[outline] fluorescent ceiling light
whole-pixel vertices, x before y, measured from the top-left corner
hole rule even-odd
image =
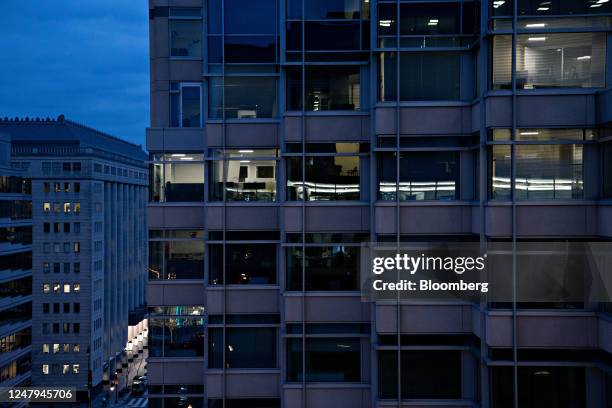
[[[172,154],[171,157],[183,157],[186,155],[184,154]]]
[[[594,4],[590,5],[590,8],[597,8],[602,6],[602,4]]]
[[[530,135],[537,135],[540,133],[536,131],[526,131],[524,132],[520,132],[520,135],[525,135],[523,136]]]
[[[240,163],[250,163],[250,160],[240,160]]]
[[[494,8],[498,8],[504,4],[505,4],[505,0],[498,0],[493,2],[493,6]]]
[[[538,6],[537,11],[547,11],[551,8],[547,7],[539,7]]]
[[[546,37],[530,37],[529,36],[528,41],[538,42],[545,41],[546,39]]]
[[[542,28],[546,26],[546,24],[544,23],[534,23],[530,24],[526,24],[525,27],[528,28]]]
[[[385,27],[390,27],[392,20],[380,20],[379,23],[380,26]]]
[[[438,25],[439,21],[438,19],[430,19],[428,23],[429,26],[434,26]]]
[[[240,150],[237,152],[242,153],[254,153],[254,150]]]
[[[187,160],[185,161],[193,160],[193,157],[181,157],[180,160]]]
[[[575,58],[578,60],[590,60],[591,58],[591,56],[589,55],[584,55],[586,56],[582,56]]]
[[[597,3],[598,4],[603,4],[608,2],[611,0],[598,0]]]

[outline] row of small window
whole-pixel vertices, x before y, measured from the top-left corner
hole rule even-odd
[[[76,182],[72,183],[68,182],[53,182],[55,183],[47,182],[43,182],[43,189],[44,193],[49,193],[52,191],[56,193],[65,192],[63,193],[68,193],[72,192],[76,193],[80,193],[80,182]],[[53,190],[51,189],[53,185]]]
[[[71,223],[64,221],[62,230],[62,223],[54,222],[53,225],[53,233],[59,233],[63,231],[65,233],[71,233]],[[51,223],[45,222],[43,225],[43,233],[51,233]],[[72,229],[72,233],[80,233],[80,222],[72,223],[73,228]]]
[[[42,303],[42,310],[43,314],[47,314],[51,313],[51,306],[52,304],[53,314],[66,313],[80,313],[80,303],[73,303],[71,308],[71,303],[65,302],[63,304],[63,309],[60,313],[60,303]]]
[[[32,218],[32,200],[0,200],[0,218],[9,218],[13,220],[30,219]]]
[[[605,0],[549,0],[545,1],[541,0],[490,0],[489,2],[491,9],[491,16],[512,16],[514,8],[514,1],[517,1],[517,12],[518,16],[529,15],[569,15],[592,14],[601,14],[612,13],[612,4]]]
[[[10,279],[0,283],[0,300],[8,298],[9,299],[13,299],[19,296],[30,296],[32,293],[32,277],[25,277],[18,279],[10,280]]]
[[[43,202],[43,209],[44,213],[51,213],[52,210],[55,213],[72,213],[79,214],[81,210],[80,202],[75,202],[73,203],[69,202],[64,202],[62,206],[62,203],[58,202],[50,203],[52,202]]]
[[[51,245],[53,245],[53,253],[69,253],[71,252],[76,253],[80,253],[81,249],[81,245],[80,242],[75,242],[71,244],[70,242],[63,242],[63,252],[61,243],[43,243],[43,253],[48,254],[46,253],[51,253]]]
[[[55,363],[50,365],[48,364],[42,364],[41,371],[43,375],[54,375],[63,374],[61,375],[75,374],[75,375],[80,373],[80,364],[62,364],[60,367],[60,364]],[[61,372],[60,370],[61,367]]]
[[[25,375],[30,373],[31,369],[31,353],[29,352],[3,365],[0,365],[0,383],[6,381]],[[26,380],[27,381],[22,381],[20,384],[24,386],[28,385],[30,383]]]
[[[61,344],[57,343],[49,344],[51,343],[43,343],[42,346],[42,353],[45,354],[53,353],[51,354],[66,353],[80,353],[80,345],[77,343],[72,344],[66,343]]]
[[[58,282],[53,283],[42,283],[42,290],[44,294],[54,293],[58,294],[62,292],[66,294],[73,293],[79,293],[81,288],[81,283],[66,283],[62,284]]]
[[[69,334],[71,333],[76,334],[80,334],[80,323],[70,323],[66,322],[62,323],[57,322],[51,323],[44,322],[42,325],[42,334],[46,335],[49,334]]]
[[[55,174],[61,172],[61,171],[66,172],[70,172],[81,173],[81,162],[57,162],[42,162],[42,172],[45,174],[52,172]]]
[[[72,273],[80,273],[81,267],[80,262],[76,262],[72,263],[68,262],[61,263],[57,262],[52,263],[48,262],[43,262],[43,273],[49,273],[53,270],[53,273],[59,273],[63,268],[63,272],[67,274],[71,272],[71,265],[72,267]]]
[[[105,165],[102,168],[102,164],[98,163],[94,163],[94,172],[99,173],[103,173],[107,175],[117,175],[123,177],[136,178],[142,180],[146,180],[146,173],[137,172],[137,171],[119,168],[113,166]],[[96,192],[101,192],[101,184],[96,184]]]
[[[0,227],[0,242],[4,243],[8,243],[12,245],[32,245],[32,228],[28,226],[29,227],[21,227],[7,226],[5,227]]]

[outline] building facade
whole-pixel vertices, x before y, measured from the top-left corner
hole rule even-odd
[[[86,400],[89,391],[94,396],[119,377],[127,364],[127,349],[138,349],[138,335],[145,332],[144,313],[146,274],[146,210],[147,179],[144,153],[140,147],[60,117],[56,120],[44,119],[5,120],[0,122],[0,133],[11,136],[12,144],[12,160],[14,165],[23,168],[32,182],[33,261],[32,274],[32,385],[37,386],[69,386],[77,389],[79,399]]]
[[[31,185],[20,169],[11,167],[10,156],[10,139],[0,134],[0,306],[0,387],[19,386],[27,386],[30,382],[32,327],[31,315],[32,307],[32,218]]]
[[[612,3],[605,0],[392,1],[388,0],[150,0],[151,126],[147,131],[150,171],[148,219],[149,237],[149,407],[157,407],[325,407],[605,407],[612,403],[611,378],[612,324],[607,303],[529,303],[363,302],[360,293],[360,256],[366,243],[455,242],[608,242],[612,236],[612,24]]]

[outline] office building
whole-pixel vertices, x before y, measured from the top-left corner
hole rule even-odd
[[[150,165],[149,211],[149,407],[238,407],[342,408],[369,407],[604,407],[612,401],[610,373],[612,322],[606,305],[576,302],[461,304],[438,302],[363,302],[360,295],[360,256],[366,243],[446,242],[609,241],[612,236],[612,90],[612,3],[604,0],[391,1],[387,0],[150,0],[151,127],[146,131]]]
[[[147,175],[144,153],[140,147],[66,119],[62,115],[56,119],[6,119],[0,122],[0,133],[11,137],[13,165],[24,169],[32,182],[32,385],[75,387],[80,401],[85,401],[88,395],[95,396],[115,383],[121,388],[125,386],[125,372],[131,352],[140,348],[145,332],[144,312],[146,275],[146,215]]]
[[[10,139],[0,133],[0,317],[0,387],[27,386],[30,382],[32,316],[32,210],[30,181],[24,177],[24,173],[18,168],[12,168],[10,161]]]

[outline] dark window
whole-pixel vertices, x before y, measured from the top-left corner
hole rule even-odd
[[[607,143],[603,145],[603,165],[604,163],[603,180],[604,184],[603,189],[603,194],[604,198],[612,198],[612,143]]]
[[[70,303],[63,303],[63,313],[70,313]]]
[[[55,314],[59,314],[60,312],[60,304],[58,303],[54,303],[53,306],[53,313]]]
[[[351,247],[338,245],[325,247],[306,247],[305,283],[307,291],[348,291],[359,290],[359,276],[360,254],[359,247]],[[302,286],[303,250],[302,246],[287,248],[287,276],[286,289],[290,291],[295,290],[301,290]]]
[[[360,19],[360,0],[306,0],[304,5],[305,9],[305,19],[313,20],[330,19]]]
[[[351,21],[343,22],[306,21],[305,26],[305,47],[306,51],[320,51],[343,50],[360,50],[360,23]]]
[[[276,78],[270,77],[225,77],[225,117],[231,119],[271,118],[277,116]],[[211,78],[209,89],[209,116],[213,119],[219,119],[223,117],[223,78]]]
[[[188,240],[184,241],[153,241],[149,242],[149,279],[155,280],[196,279],[202,279],[204,272],[203,264],[204,254],[204,242],[197,240]]]
[[[199,58],[201,55],[201,40],[202,20],[179,20],[173,19],[168,22],[170,37],[170,56],[175,57],[184,57]]]
[[[400,172],[399,195],[400,201],[424,200],[453,200],[459,198],[459,172],[458,168],[459,152],[453,151],[442,151],[434,152],[421,151],[417,152],[400,152]],[[380,153],[378,163],[379,191],[379,200],[392,201],[396,200],[397,187],[396,182],[396,169],[397,161],[395,153]]]
[[[80,313],[80,303],[73,303],[73,312],[76,313]]]
[[[46,222],[43,225],[43,229],[44,233],[49,233],[50,231],[50,223]]]
[[[149,348],[152,356],[161,357],[184,357],[203,356],[204,352],[204,320],[200,318],[176,318],[162,319],[154,318],[150,320],[150,331]]]
[[[226,244],[225,249],[225,263],[227,282],[229,284],[276,284],[276,244]],[[209,244],[210,258],[210,284],[223,284],[223,245],[217,244]]]
[[[434,3],[432,4],[401,4],[400,9],[400,35],[421,35],[444,34],[451,34],[460,33],[460,3]]]
[[[256,1],[248,0],[225,0],[225,10],[224,8],[226,34],[276,34],[276,27],[277,17],[275,0],[260,0]]]
[[[518,394],[519,398],[518,405],[522,408],[570,408],[587,406],[585,376],[585,369],[578,367],[518,367]],[[491,371],[491,382],[492,386],[491,397],[492,406],[496,408],[511,408],[513,404],[513,367],[493,367]]]
[[[434,351],[422,350],[414,351],[402,350],[401,355],[401,390],[402,398],[411,399],[456,399],[461,398],[461,353],[457,351]],[[398,385],[397,378],[397,351],[378,351],[379,376],[378,380],[379,386],[379,398],[384,399],[397,398]],[[436,378],[436,381],[431,381],[431,378]]]
[[[226,328],[226,368],[276,368],[276,328]],[[209,328],[209,368],[222,368],[222,351],[223,331],[219,328]]]
[[[43,313],[48,314],[50,311],[50,304],[48,303],[43,303]]]
[[[306,110],[314,111],[341,110],[350,110],[354,111],[360,109],[360,66],[307,66],[306,71]],[[289,72],[287,83],[287,102],[289,110],[301,110],[301,74],[299,69],[294,69]]]
[[[276,46],[275,37],[271,36],[225,36],[225,63],[274,63],[276,60]]]
[[[305,359],[306,363],[305,374],[305,380],[309,382],[359,382],[361,378],[361,353],[360,340],[355,338],[345,338],[341,339],[331,338],[307,338]],[[302,357],[302,339],[289,338],[287,342],[287,382],[298,382],[303,380]]]

